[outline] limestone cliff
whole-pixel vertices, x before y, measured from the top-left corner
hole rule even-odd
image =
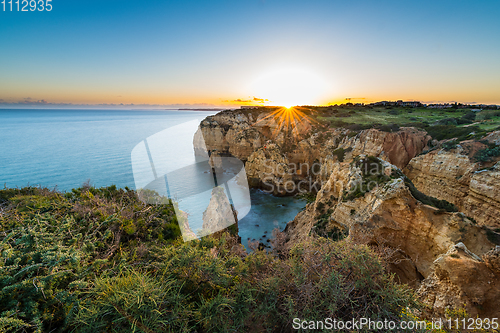
[[[379,161],[378,173],[363,171],[364,164],[357,162],[369,160],[369,157],[361,156],[357,161],[348,163],[336,163],[328,181],[318,193],[315,202],[310,204],[288,224],[286,230],[289,242],[294,243],[311,233],[331,235],[332,230],[342,230],[353,241],[384,248],[390,252],[389,265],[390,270],[395,273],[400,281],[416,287],[424,280],[429,288],[437,280],[433,277],[436,271],[435,261],[457,243],[462,243],[477,259],[495,247],[487,233],[493,233],[480,227],[462,213],[450,213],[422,203],[414,198],[403,174],[394,166],[384,161]],[[456,284],[454,288],[439,290],[442,297],[453,297],[453,293],[466,293],[461,284]],[[470,296],[462,296],[461,301],[468,300],[472,313],[480,313],[480,306]],[[366,179],[380,180],[376,185],[370,188]],[[368,186],[359,193],[360,186]],[[479,280],[481,284],[488,280]],[[468,271],[472,276],[474,271]]]
[[[419,190],[428,195],[451,202],[457,206],[460,211],[473,218],[480,224],[493,228],[500,228],[500,162],[486,169],[481,163],[473,161],[469,154],[465,154],[465,149],[459,145],[455,149],[448,151],[443,149],[435,150],[412,159],[404,171]]]
[[[250,186],[262,188],[263,190],[276,195],[289,195],[296,192],[295,185],[292,179],[292,175],[289,169],[289,164],[287,159],[276,144],[269,144],[254,152],[249,158],[245,167]]]
[[[238,232],[237,217],[237,213],[229,201],[222,187],[213,187],[211,199],[207,208],[203,214],[203,221],[202,230],[199,235],[202,236],[213,234],[217,238],[227,228],[234,228],[236,236]]]
[[[428,307],[423,311],[426,316],[444,317],[446,309],[458,309],[465,308],[469,317],[494,318],[498,316],[500,307],[500,245],[479,257],[470,252],[462,242],[451,246],[447,252],[434,261],[431,274],[422,282],[417,292],[420,299]]]
[[[403,128],[395,133],[385,132],[374,129],[362,131],[356,135],[345,129],[327,129],[320,125],[306,121],[298,122],[296,127],[282,129],[283,126],[272,112],[255,115],[244,111],[225,111],[208,117],[200,123],[200,129],[194,137],[195,153],[204,154],[201,142],[206,143],[206,148],[211,152],[215,151],[221,156],[229,155],[234,156],[246,162],[252,157],[251,168],[247,170],[250,183],[259,187],[264,181],[262,170],[268,167],[261,165],[266,162],[262,154],[263,147],[275,144],[279,147],[281,157],[275,163],[280,163],[284,161],[289,165],[289,176],[282,177],[295,182],[283,188],[298,187],[300,182],[303,187],[308,182],[308,191],[319,178],[319,172],[325,160],[332,159],[351,161],[353,157],[363,154],[379,157],[401,168],[405,166],[413,158],[425,150],[430,139],[426,132],[410,128]],[[328,169],[323,168],[322,175],[329,174]],[[279,184],[281,180],[276,179],[271,183]],[[275,193],[284,193],[281,189]],[[296,192],[286,192],[290,195]],[[255,173],[251,170],[260,170]]]
[[[251,126],[252,123],[246,115],[242,113],[237,113],[226,111],[213,116],[209,116],[200,123],[200,130],[207,148],[210,151],[216,150],[222,155],[229,154],[242,160],[246,161],[253,151],[261,147],[264,141],[263,135],[257,130]],[[200,135],[197,131],[194,142],[195,147],[195,151],[198,149],[196,137]]]
[[[385,132],[374,129],[365,130],[358,134],[353,140],[348,141],[343,145],[339,146],[345,149],[351,148],[351,156],[356,156],[362,154],[379,157],[400,168],[405,167],[412,158],[423,152],[431,138],[426,132],[410,127],[402,127],[398,132],[392,133]]]
[[[500,161],[478,162],[474,159],[477,153],[500,142],[500,131],[491,133],[481,142],[471,140],[454,144],[434,141],[426,132],[412,128],[402,128],[396,132],[384,132],[373,128],[356,133],[342,128],[325,128],[319,125],[305,123],[293,133],[280,131],[280,122],[270,113],[257,114],[241,111],[227,111],[207,118],[202,122],[198,136],[203,134],[208,150],[220,156],[231,155],[243,159],[250,186],[271,190],[274,195],[293,195],[299,188],[316,194],[316,198],[286,226],[286,233],[289,244],[297,243],[311,233],[333,238],[348,237],[352,241],[365,243],[384,250],[390,270],[396,274],[400,282],[407,283],[417,289],[422,301],[431,306],[426,315],[442,316],[446,307],[466,305],[469,315],[491,316],[491,311],[500,308],[499,293],[500,249],[493,246],[500,243],[500,234],[491,229],[500,228]]]

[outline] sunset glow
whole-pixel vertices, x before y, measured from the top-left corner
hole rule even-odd
[[[271,137],[276,138],[281,133],[283,133],[290,139],[297,141],[301,138],[304,133],[307,133],[313,123],[317,124],[317,122],[306,114],[304,108],[298,107],[282,107],[268,114],[268,115],[256,123],[255,125],[260,126],[267,123],[272,130]]]
[[[364,0],[355,3],[339,1],[267,1],[153,2],[147,3],[123,0],[117,12],[116,3],[88,0],[85,12],[79,2],[61,1],[51,12],[2,12],[0,35],[3,39],[0,57],[0,106],[107,106],[172,108],[195,107],[218,107],[237,108],[243,105],[323,105],[347,102],[345,98],[352,98],[352,103],[367,103],[385,100],[418,100],[424,102],[500,103],[499,21],[500,5],[495,0],[479,6],[476,2],[444,2],[428,1],[398,2],[381,4]]]
[[[299,105],[307,105],[320,104],[323,98],[333,93],[330,88],[330,84],[325,81],[324,79],[310,71],[299,69],[282,69],[269,72],[259,76],[253,81],[249,88],[251,94],[258,96],[265,96],[266,99],[269,99],[269,104],[281,106],[288,108]]]

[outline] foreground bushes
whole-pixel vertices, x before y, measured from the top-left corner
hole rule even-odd
[[[321,320],[327,317],[347,320],[363,317],[400,320],[403,309],[417,307],[413,295],[407,287],[395,284],[391,276],[386,273],[379,257],[367,247],[344,240],[336,242],[322,238],[310,238],[288,250],[276,243],[276,252],[255,251],[248,255],[233,236],[225,234],[219,239],[209,238],[185,243],[180,240],[172,204],[150,206],[137,200],[134,192],[112,188],[100,189],[82,188],[65,195],[40,189],[0,191],[2,201],[0,219],[0,331],[39,332],[252,332],[290,332],[295,317],[307,320]]]
[[[77,312],[72,322],[80,331],[91,332],[102,330],[119,331],[137,329],[146,332],[170,331],[177,332],[197,330],[203,332],[254,332],[259,331],[290,332],[293,318],[302,318],[308,320],[322,320],[328,317],[347,320],[364,317],[400,320],[403,308],[416,305],[411,293],[407,287],[396,285],[390,276],[386,274],[380,260],[366,247],[352,244],[347,241],[334,242],[321,238],[298,244],[282,260],[261,250],[243,257],[233,248],[226,246],[231,239],[227,235],[219,241],[212,239],[181,244],[155,250],[154,269],[125,270],[118,277],[98,279]]]

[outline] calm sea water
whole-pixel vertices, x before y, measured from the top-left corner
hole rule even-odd
[[[0,184],[9,187],[23,187],[29,185],[45,186],[51,188],[56,187],[63,192],[80,186],[88,180],[96,187],[114,185],[121,187],[135,188],[131,159],[131,153],[135,146],[148,137],[166,129],[186,122],[196,120],[200,121],[214,112],[198,111],[178,111],[174,110],[158,111],[114,110],[18,110],[0,109]],[[246,247],[248,238],[265,241],[275,227],[282,229],[305,205],[303,201],[293,198],[277,198],[257,190],[251,190],[252,207],[250,211],[239,223],[240,235]],[[184,141],[192,139],[194,132],[186,131]]]

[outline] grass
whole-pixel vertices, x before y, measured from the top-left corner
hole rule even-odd
[[[334,127],[345,127],[357,131],[373,127],[386,131],[397,131],[397,126],[415,127],[433,132],[433,134],[442,130],[448,131],[453,128],[457,131],[462,139],[468,133],[475,132],[482,135],[489,131],[500,129],[500,111],[496,110],[486,110],[479,112],[473,112],[469,109],[430,109],[422,107],[414,108],[359,107],[351,106],[316,113],[317,120],[322,124]],[[472,128],[466,128],[472,125]],[[443,126],[434,128],[436,126]]]
[[[345,122],[359,124],[397,124],[401,126],[410,123],[426,122],[430,124],[446,118],[461,117],[471,111],[466,109],[460,110],[455,110],[445,109],[441,110],[422,108],[397,108],[387,109],[384,107],[367,108],[363,107],[352,107],[348,109],[342,109],[336,114],[330,115],[323,113],[324,114],[317,119],[326,122],[342,119]],[[349,114],[349,110],[355,110],[356,114]],[[338,115],[346,115],[350,115],[347,117],[338,117]]]
[[[379,256],[368,247],[348,241],[343,233],[333,230],[327,236],[340,241],[318,237],[310,237],[288,248],[283,247],[285,236],[273,232],[280,252],[259,250],[256,245],[251,255],[244,251],[236,236],[225,233],[219,238],[209,237],[189,242],[182,241],[171,201],[157,198],[160,204],[150,205],[138,200],[137,192],[113,187],[99,189],[84,187],[65,193],[34,188],[0,190],[0,332],[201,332],[292,332],[292,319],[321,320],[328,317],[346,321],[363,318],[395,320],[406,320],[401,315],[406,308],[419,309],[415,296],[408,286],[396,284]]]
[[[372,156],[368,156],[362,159],[358,155],[352,163],[361,170],[362,182],[357,184],[353,188],[344,191],[343,196],[343,200],[350,201],[363,196],[368,192],[390,181],[393,177],[385,175],[383,166],[381,160],[376,157]]]

